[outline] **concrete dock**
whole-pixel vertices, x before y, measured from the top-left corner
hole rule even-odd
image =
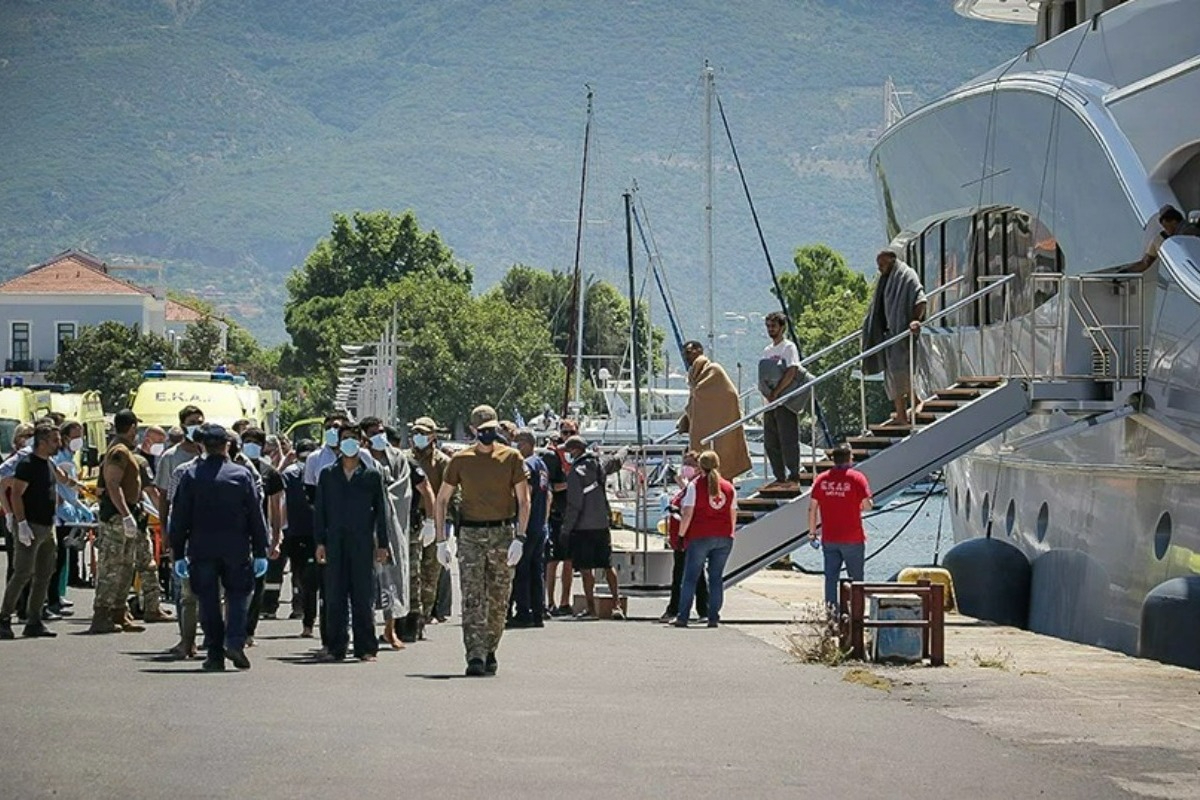
[[[1016,632],[972,624],[951,625],[946,669],[800,664],[791,652],[820,589],[816,578],[765,572],[728,593],[725,627],[681,630],[656,624],[664,600],[634,597],[630,622],[551,621],[542,629],[509,631],[501,644],[497,677],[464,679],[460,628],[453,622],[431,628],[428,639],[399,652],[384,651],[376,664],[316,665],[295,621],[263,621],[248,673],[202,674],[198,661],[166,662],[160,654],[176,641],[174,625],[155,625],[143,634],[84,636],[91,592],[71,590],[80,616],[54,624],[58,639],[0,642],[0,670],[7,692],[0,710],[0,796],[16,798],[373,797],[784,797],[1073,798],[1200,797],[1200,674]]]

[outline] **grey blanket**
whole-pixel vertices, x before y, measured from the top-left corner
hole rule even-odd
[[[773,359],[760,359],[758,366],[758,387],[760,392],[764,397],[776,388],[787,369]],[[783,405],[797,415],[810,410],[810,391],[798,394]],[[788,392],[800,387],[813,378],[812,374],[803,367],[799,367],[796,375],[788,389]]]
[[[927,300],[917,272],[898,259],[895,266],[887,276],[877,281],[862,329],[862,349],[866,350],[905,330],[913,319],[913,309]],[[907,369],[908,347],[906,341],[901,341],[881,352],[868,357],[861,363],[864,374],[876,374],[886,370]]]
[[[414,501],[408,461],[403,452],[389,447],[380,466],[385,473],[387,484],[388,514],[387,526],[390,556],[389,563],[376,566],[379,600],[385,619],[397,619],[406,615],[409,609],[409,530],[411,505]]]

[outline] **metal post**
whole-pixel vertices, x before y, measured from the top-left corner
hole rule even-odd
[[[715,313],[713,251],[713,153],[712,106],[714,87],[714,70],[706,61],[703,75],[705,90],[705,152],[706,162],[705,185],[705,261],[708,283],[708,339],[709,357],[715,359]]]
[[[917,420],[916,417],[916,397],[915,374],[915,349],[917,340],[917,336],[910,331],[908,352],[909,402],[909,415],[910,433],[914,432]]]
[[[930,650],[930,666],[941,666],[945,665],[944,642],[944,588],[942,584],[936,583],[930,587],[931,596],[931,611],[929,628]]]
[[[816,399],[815,386],[810,391],[810,418],[811,440],[810,448],[811,460],[811,476],[814,481],[817,474],[817,428]],[[790,409],[785,405],[779,410],[785,413],[792,413]]]

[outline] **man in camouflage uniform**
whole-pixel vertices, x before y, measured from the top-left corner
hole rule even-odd
[[[458,555],[462,604],[462,625],[468,676],[482,676],[497,673],[496,651],[504,630],[512,578],[512,567],[520,562],[530,510],[530,493],[524,462],[518,450],[500,443],[497,416],[492,406],[480,405],[471,412],[470,425],[476,436],[476,443],[455,455],[446,468],[437,497],[435,520],[438,560],[448,567],[451,560],[445,525],[447,509],[456,488],[461,488]]]
[[[145,629],[134,623],[128,612],[127,596],[133,580],[145,514],[140,505],[142,486],[141,472],[134,456],[138,419],[131,410],[126,409],[117,412],[114,418],[115,439],[106,453],[102,464],[98,487],[101,491],[96,547],[97,551],[96,586],[91,633],[139,632]]]
[[[401,637],[403,641],[412,641],[423,636],[424,625],[434,620],[439,582],[443,569],[437,558],[433,507],[424,507],[425,525],[409,527],[410,613],[402,626]],[[410,427],[412,447],[411,454],[427,478],[432,494],[436,497],[441,487],[445,470],[450,460],[437,446],[437,423],[426,415],[414,421]]]

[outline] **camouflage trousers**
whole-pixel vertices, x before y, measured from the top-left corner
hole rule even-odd
[[[433,616],[439,580],[442,568],[436,557],[436,543],[422,548],[421,541],[421,531],[417,528],[415,536],[410,534],[409,552],[410,584],[409,590],[410,610],[427,618]]]
[[[132,538],[126,537],[120,517],[110,521],[99,523],[96,542],[96,561],[94,613],[98,615],[126,608],[128,593],[132,584],[139,556],[139,548],[143,546],[142,535]]]
[[[496,651],[504,630],[511,588],[513,569],[507,566],[507,552],[515,533],[512,525],[483,528],[461,528],[458,537],[459,576],[462,605],[462,628],[467,661],[486,658],[487,654]]]
[[[139,530],[135,564],[135,571],[139,579],[143,613],[150,613],[160,609],[162,592],[158,572],[158,565],[155,559],[154,550],[153,534],[148,530]]]

